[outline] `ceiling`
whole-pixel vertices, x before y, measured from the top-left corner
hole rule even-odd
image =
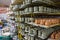
[[[2,6],[9,6],[11,2],[11,0],[0,0],[0,7],[2,3]],[[50,0],[54,2],[55,2],[56,5],[60,7],[60,0]]]

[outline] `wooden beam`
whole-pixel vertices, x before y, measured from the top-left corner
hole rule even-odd
[[[0,4],[0,7],[10,7],[8,5]]]
[[[60,2],[56,2],[55,4],[60,4]]]
[[[15,1],[12,5],[20,4],[24,1],[22,0],[15,0]]]

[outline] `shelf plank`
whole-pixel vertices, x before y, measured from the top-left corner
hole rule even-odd
[[[34,26],[35,26],[39,27],[37,26],[45,28],[50,28],[54,27],[58,25],[60,25],[60,24],[51,25],[51,26],[40,25],[33,23],[26,23]]]
[[[55,16],[60,17],[60,13],[42,13],[39,12],[35,13],[28,13],[20,15],[22,17],[36,17],[39,16],[37,17],[44,16]]]
[[[40,25],[33,23],[27,23],[21,22],[21,23],[33,26],[33,28],[38,28],[47,29],[56,27],[60,26],[60,24],[51,25],[51,26]]]

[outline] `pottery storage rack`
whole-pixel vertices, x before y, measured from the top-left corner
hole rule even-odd
[[[15,14],[15,20],[17,24],[18,34],[19,39],[22,40],[44,40],[44,39],[48,40],[50,34],[55,31],[60,29],[58,28],[60,27],[55,26],[57,27],[49,28],[45,27],[47,26],[38,25],[34,23],[34,20],[38,18],[52,18],[57,17],[58,18],[60,14],[59,15],[60,10],[57,6],[56,7],[52,1],[44,0],[23,0],[21,3],[17,4],[16,3],[11,5],[14,7],[12,9]],[[58,24],[58,26],[59,26],[59,25]],[[56,29],[55,30],[55,28],[56,28]],[[50,31],[50,32],[49,33],[49,31]]]

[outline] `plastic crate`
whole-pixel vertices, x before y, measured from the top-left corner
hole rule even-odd
[[[10,36],[0,36],[0,40],[12,40]]]

